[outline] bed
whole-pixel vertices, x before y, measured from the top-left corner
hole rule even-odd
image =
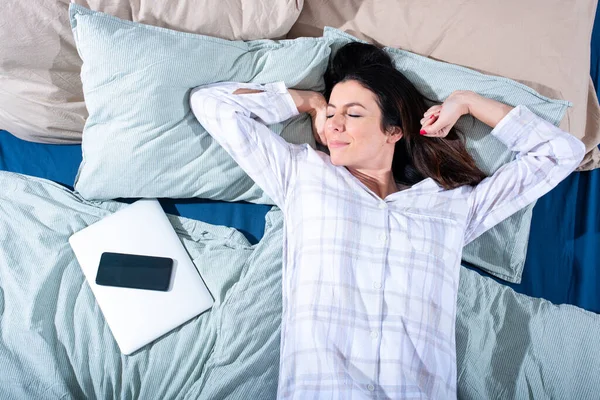
[[[32,143],[0,130],[0,164],[1,176],[4,226],[20,236],[40,230],[33,238],[44,244],[31,252],[31,265],[38,264],[42,276],[52,277],[53,266],[60,265],[60,276],[38,281],[26,274],[23,281],[12,275],[0,275],[0,310],[11,310],[7,295],[15,288],[4,285],[30,285],[37,296],[30,299],[35,306],[22,305],[23,309],[36,313],[34,326],[22,326],[18,315],[2,313],[3,345],[0,360],[11,372],[0,378],[0,398],[81,398],[248,398],[248,394],[261,398],[273,398],[276,385],[279,336],[277,325],[278,306],[277,266],[280,214],[267,205],[194,199],[159,199],[195,261],[207,256],[198,245],[205,238],[197,232],[209,232],[216,244],[235,251],[229,274],[233,281],[215,279],[215,287],[210,288],[217,301],[214,315],[205,315],[183,326],[130,359],[120,355],[96,307],[80,308],[80,302],[93,304],[93,298],[84,285],[74,260],[61,260],[69,250],[64,248],[52,256],[53,246],[43,236],[54,232],[58,241],[69,233],[54,229],[49,221],[66,220],[72,229],[80,228],[134,200],[99,202],[87,201],[71,191],[83,156],[81,145]],[[575,392],[582,398],[593,398],[600,386],[597,374],[597,345],[591,343],[600,331],[600,320],[593,315],[600,312],[600,273],[596,270],[600,262],[600,170],[574,172],[534,206],[524,271],[520,283],[508,283],[465,263],[464,290],[458,297],[465,314],[457,321],[457,332],[464,340],[457,345],[459,368],[459,396],[466,398],[497,396],[504,398],[547,397],[567,398]],[[497,313],[490,304],[495,304],[502,311],[521,310],[530,317],[522,319],[509,314],[502,329],[497,329],[497,348],[477,347],[474,343],[486,343],[486,334],[474,326],[487,324],[484,308],[472,298],[489,296],[489,313]],[[509,340],[525,319],[527,323],[523,333],[542,332],[572,338],[559,343],[563,348],[550,356],[558,342],[529,341],[521,347]],[[598,96],[600,92],[600,8],[597,8],[591,44],[591,74]],[[510,349],[518,354],[532,352],[545,355],[544,363],[526,360],[498,365],[498,352]],[[557,380],[555,371],[541,371],[544,364],[558,365],[567,363],[573,378],[568,384]],[[39,338],[6,345],[7,330],[19,326],[25,336],[37,331]],[[266,295],[253,305],[240,294],[260,289]],[[580,359],[567,362],[559,356],[582,349],[587,346]],[[68,326],[86,320],[95,328],[72,331]],[[21,213],[29,215],[30,226],[8,219]],[[5,231],[2,245],[18,246],[18,242]],[[241,321],[234,317],[248,308],[256,314]],[[245,333],[257,332],[254,338],[239,338],[233,332],[238,328]],[[39,302],[57,301],[59,307],[73,307],[74,313]],[[524,295],[543,300],[523,300],[529,297],[515,295],[509,288]],[[477,368],[483,368],[487,381],[476,374]],[[168,356],[177,361],[177,367],[165,361]],[[78,294],[70,300],[62,298],[70,293]],[[50,281],[59,286],[42,287]],[[529,373],[540,379],[528,381]],[[46,310],[54,319],[44,319]],[[36,347],[31,352],[25,351],[28,345]],[[64,279],[76,282],[56,284]],[[15,260],[0,258],[7,264]],[[43,255],[52,255],[42,262]],[[190,352],[197,355],[188,360]],[[492,278],[480,280],[480,275]]]
[[[520,284],[509,284],[512,288],[521,293],[550,300],[556,304],[572,304],[594,312],[600,312],[600,297],[595,295],[600,289],[600,277],[596,267],[600,262],[597,246],[600,227],[600,211],[598,194],[599,172],[594,170],[572,174],[550,193],[543,197],[534,208],[530,239],[527,251],[526,267]],[[48,145],[21,140],[5,131],[0,131],[0,169],[48,179],[72,188],[82,158],[80,145]],[[252,243],[258,243],[264,230],[264,215],[270,210],[269,206],[244,203],[229,203],[198,199],[161,199],[161,203],[167,212],[215,224],[234,227],[244,233]],[[591,46],[591,72],[597,91],[600,86],[600,19],[596,18]]]

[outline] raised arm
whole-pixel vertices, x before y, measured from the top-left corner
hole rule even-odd
[[[581,141],[537,116],[524,106],[513,107],[474,94],[466,94],[469,112],[478,119],[494,128],[491,133],[513,151],[517,152],[516,159],[500,168],[491,176],[485,179],[470,191],[468,200],[469,206],[469,214],[465,233],[464,244],[468,244],[484,232],[544,195],[570,174],[580,163],[585,153],[585,147]]]
[[[285,120],[298,114],[298,109],[283,82],[263,85],[257,84],[221,83],[198,87],[192,90],[190,97],[191,108],[197,119],[214,139],[225,149],[240,166],[275,203],[279,208],[283,207],[290,182],[294,176],[296,167],[295,154],[300,149],[290,144],[269,129],[265,124],[272,124]],[[248,89],[252,93],[244,93],[244,89]],[[233,94],[237,90],[243,94]]]

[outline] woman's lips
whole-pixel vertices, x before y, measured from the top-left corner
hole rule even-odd
[[[349,143],[338,141],[330,141],[332,142],[328,142],[328,146],[330,149],[335,148],[339,148],[347,146]]]

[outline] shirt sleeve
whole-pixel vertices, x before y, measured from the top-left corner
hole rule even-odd
[[[268,84],[246,84],[229,82],[208,85],[195,88],[190,95],[190,103],[192,111],[198,120],[208,132],[228,153],[261,189],[282,209],[290,181],[295,170],[295,160],[292,149],[292,145],[270,130],[265,124],[274,124],[299,114],[292,98],[283,82]],[[259,89],[262,93],[244,94],[232,94],[238,88]]]
[[[518,106],[500,121],[491,133],[511,150],[517,152],[516,159],[500,168],[491,176],[480,182],[468,195],[469,211],[465,233],[464,244],[468,244],[483,233],[519,210],[530,204],[548,192],[571,173],[581,162],[585,154],[585,146],[580,140],[556,127],[550,123],[537,116],[524,106]]]

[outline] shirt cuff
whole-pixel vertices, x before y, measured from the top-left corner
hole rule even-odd
[[[276,94],[279,99],[280,111],[287,117],[284,119],[290,118],[299,114],[299,113],[291,95],[290,94],[284,82],[280,80],[280,82],[269,83],[264,85],[263,86],[266,91],[271,93]]]
[[[509,112],[494,128],[490,133],[493,135],[510,149],[514,147],[518,141],[522,138],[523,131],[522,127],[535,123],[540,119],[537,115],[530,111],[526,106],[518,105]]]

